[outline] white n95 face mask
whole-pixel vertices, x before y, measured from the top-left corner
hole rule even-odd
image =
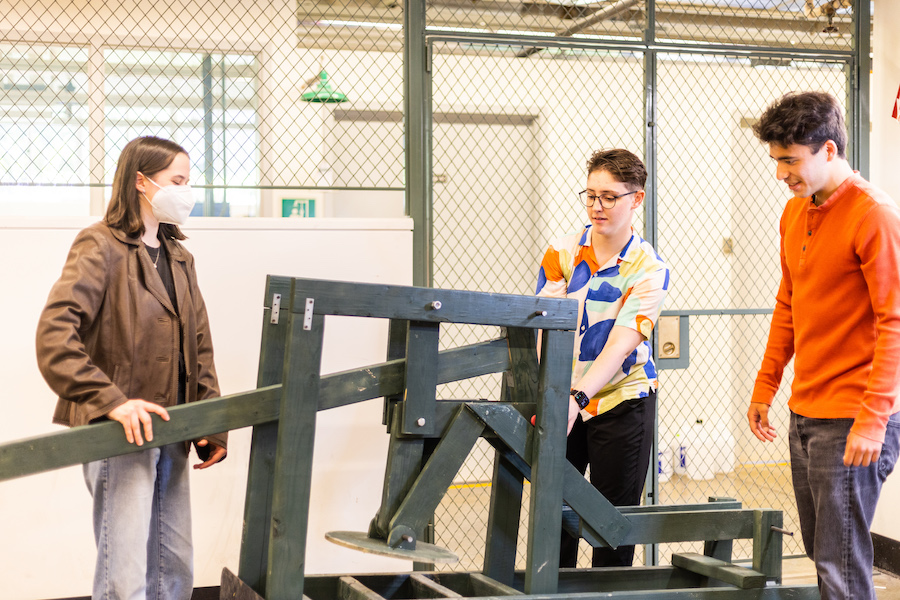
[[[154,184],[159,190],[150,202],[154,217],[161,223],[166,223],[183,226],[195,204],[191,187],[187,185],[173,185],[161,186],[145,176],[145,179]]]

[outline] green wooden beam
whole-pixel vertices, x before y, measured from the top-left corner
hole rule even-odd
[[[384,597],[370,589],[357,579],[349,576],[344,576],[339,578],[339,593],[338,600],[385,600]]]
[[[459,598],[463,597],[460,594],[434,581],[421,573],[412,573],[409,577],[412,588],[416,598],[421,599]]]
[[[507,334],[509,342],[509,356],[510,366],[509,371],[505,374],[503,399],[512,402],[534,402],[538,393],[538,365],[535,330],[522,328],[509,328]]]
[[[435,427],[434,423],[438,364],[438,350],[440,331],[440,323],[410,321],[407,340],[405,379],[403,399],[398,406],[402,410],[400,432],[405,434],[430,435],[434,433]]]
[[[284,366],[272,500],[265,596],[267,600],[295,600],[303,591],[316,419],[318,409],[319,383],[324,332],[324,316],[314,315],[308,321],[303,315],[292,312],[289,318]]]
[[[292,311],[304,312],[307,297],[314,300],[314,314],[368,317],[434,322],[446,322],[540,329],[574,330],[577,326],[577,301],[573,299],[560,299],[529,296],[371,284],[324,281],[297,278],[295,284]]]
[[[260,594],[265,595],[265,581],[268,564],[268,550],[278,426],[277,420],[254,425],[250,450],[242,532],[242,538],[238,572],[240,579]],[[266,281],[257,387],[264,387],[281,383],[283,368],[289,309],[291,278],[268,276]],[[280,391],[277,398],[271,400],[280,412]]]
[[[574,337],[574,331],[544,330],[542,336],[541,358],[535,427],[532,431],[533,442],[529,462],[531,466],[531,487],[524,589],[525,593],[555,593],[557,588],[564,474],[564,466],[568,465],[565,455],[568,406],[567,400],[570,383],[572,362],[571,354]]]
[[[401,319],[391,319],[389,325],[387,354],[386,357],[387,361],[392,361],[406,358],[406,350],[409,322]],[[387,426],[391,425],[391,412],[393,403],[402,400],[402,396],[398,394],[384,395],[383,420],[383,424]],[[402,372],[399,376],[401,382],[405,380],[405,364]],[[380,381],[381,377],[375,378]]]
[[[420,437],[405,439],[399,436],[400,422],[399,410],[394,409],[392,413],[391,436],[389,442],[384,481],[382,488],[382,498],[380,506],[370,525],[368,535],[372,538],[387,540],[391,529],[391,521],[421,471],[424,451],[424,438]]]
[[[139,447],[127,443],[120,424],[113,422],[98,423],[0,444],[0,481],[21,477],[186,440],[191,440],[215,433],[275,422],[279,419],[281,386],[274,385],[263,388],[169,408],[171,419],[168,423],[153,415],[154,440]],[[405,361],[399,360],[324,376],[320,381],[319,411],[402,392]],[[508,350],[504,338],[440,352],[438,359],[438,382],[443,383],[504,371],[509,365]],[[267,460],[274,460],[272,445],[276,438],[273,427],[265,429],[266,435],[255,434],[256,442],[251,448],[251,472],[258,472],[253,478],[270,469],[264,466]],[[261,483],[252,487],[256,490],[264,489]]]
[[[398,359],[370,366],[323,376],[321,380],[320,410],[325,410],[376,398],[403,394],[406,363],[404,359]],[[442,351],[437,356],[437,383],[442,384],[503,371],[507,369],[509,364],[509,352],[505,339],[499,339]]]
[[[121,423],[111,421],[78,427],[6,443],[0,446],[0,481],[31,475],[52,470],[188,440],[198,439],[204,436],[278,419],[277,401],[280,395],[280,385],[169,408],[170,421],[166,422],[157,416],[153,416],[154,439],[139,447],[126,441]]]
[[[456,417],[441,439],[390,521],[390,531],[387,541],[390,546],[396,546],[398,542],[393,532],[399,528],[404,528],[416,535],[425,527],[467,457],[484,430],[484,423],[471,412],[460,406]]]
[[[561,473],[563,496],[566,502],[583,520],[588,525],[583,525],[585,538],[591,541],[602,539],[604,543],[616,548],[620,544],[631,527],[631,523],[566,460],[559,467]],[[516,455],[521,461],[506,457],[531,481],[530,457],[533,452],[531,445],[533,441],[535,430],[514,406],[498,404],[473,404],[469,404],[469,409],[476,413],[496,434],[503,445]]]
[[[480,573],[470,573],[470,583],[473,594],[477,596],[500,596],[504,597],[513,596],[523,596],[522,592],[484,575]]]
[[[524,475],[498,450],[495,454],[487,529],[485,544],[484,574],[491,578],[507,585],[512,585],[516,562],[520,515],[524,488]]]
[[[782,572],[783,534],[779,531],[772,528],[783,529],[783,515],[781,511],[771,510],[755,510],[753,537],[754,541],[753,548],[753,569],[763,573],[777,582],[781,582]]]
[[[630,531],[620,540],[620,545],[737,539],[748,539],[754,536],[754,510],[734,510],[732,511],[702,511],[692,512],[680,511],[635,513],[623,515],[630,524]],[[604,540],[590,531],[582,522],[582,537],[593,546],[602,547],[609,546]]]
[[[685,569],[703,576],[715,579],[742,589],[764,588],[766,584],[766,575],[762,573],[707,556],[695,553],[677,553],[672,555],[672,566]]]

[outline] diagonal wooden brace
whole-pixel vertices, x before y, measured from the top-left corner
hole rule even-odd
[[[414,535],[422,530],[438,506],[469,453],[484,430],[484,423],[478,419],[461,405],[455,418],[421,471],[390,521],[387,542],[392,547],[402,543],[401,535]]]
[[[564,501],[581,517],[584,526],[589,527],[597,537],[614,549],[618,546],[631,529],[631,523],[567,461],[563,468],[564,481],[563,494]],[[490,428],[494,431],[499,439],[519,459],[513,461],[526,478],[530,478],[530,440],[532,427],[514,406],[503,404],[466,404],[467,408],[473,412]]]

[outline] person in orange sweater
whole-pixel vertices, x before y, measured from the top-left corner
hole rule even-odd
[[[841,108],[833,97],[820,91],[788,94],[769,106],[753,129],[776,163],[776,178],[785,182],[794,197],[788,201],[780,222],[782,275],[763,362],[756,380],[748,415],[750,429],[759,440],[772,441],[777,435],[769,420],[769,410],[787,364],[794,357],[794,377],[789,404],[790,411],[789,438],[793,482],[805,551],[815,562],[822,599],[876,599],[872,580],[873,548],[869,530],[883,482],[894,468],[900,442],[900,245],[900,211],[894,201],[851,168],[845,154],[847,135]]]

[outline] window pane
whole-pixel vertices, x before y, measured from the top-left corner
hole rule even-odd
[[[77,48],[28,44],[0,44],[0,54],[5,58],[0,64],[0,148],[0,215],[67,215],[88,214],[89,191],[87,187],[72,187],[88,183],[88,136],[87,51]]]
[[[117,158],[126,143],[139,135],[155,135],[173,140],[182,145],[191,156],[191,182],[195,189],[195,215],[238,216],[256,216],[259,211],[259,191],[255,189],[230,189],[233,185],[241,188],[259,185],[259,142],[256,103],[256,58],[251,55],[112,49],[105,51],[106,141],[106,181],[111,182]],[[211,208],[204,213],[204,202]]]

